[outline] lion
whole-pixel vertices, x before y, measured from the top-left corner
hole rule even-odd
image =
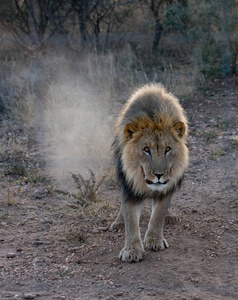
[[[121,223],[125,223],[125,247],[120,251],[119,260],[127,262],[137,262],[143,259],[144,247],[155,251],[162,250],[169,247],[168,243],[164,237],[163,232],[164,221],[166,216],[171,199],[176,187],[180,185],[188,165],[189,152],[187,144],[188,136],[188,130],[187,119],[178,99],[166,91],[164,87],[160,84],[149,84],[140,88],[134,92],[126,104],[119,117],[115,127],[115,139],[112,146],[114,158],[116,166],[117,177],[121,191],[121,208],[117,217],[110,227],[110,231],[116,229]],[[141,237],[139,226],[139,222],[143,200],[147,198],[152,198],[152,211],[147,230],[144,239],[144,246]]]

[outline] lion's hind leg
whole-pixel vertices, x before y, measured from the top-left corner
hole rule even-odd
[[[181,222],[181,219],[179,215],[170,213],[169,211],[168,213],[165,217],[164,224],[167,225],[165,224],[169,224],[171,225],[176,224]]]
[[[122,213],[122,209],[120,206],[120,209],[116,218],[114,222],[110,225],[109,230],[109,231],[118,230],[116,231],[123,229],[124,227],[124,219]]]

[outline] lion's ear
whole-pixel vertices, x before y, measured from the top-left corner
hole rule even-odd
[[[130,123],[128,124],[126,124],[124,128],[124,133],[128,140],[132,138],[133,134],[136,132],[137,128],[136,126]]]
[[[182,122],[179,122],[175,123],[173,127],[177,133],[179,137],[182,137],[184,135],[185,131],[185,124]]]

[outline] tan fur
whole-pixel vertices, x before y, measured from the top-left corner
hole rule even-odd
[[[128,101],[118,120],[115,130],[116,136],[114,144],[114,152],[115,160],[118,166],[118,178],[120,182],[122,191],[122,214],[124,218],[126,233],[126,241],[125,246],[119,255],[122,261],[137,261],[141,259],[144,251],[140,236],[139,227],[140,206],[143,199],[149,197],[154,198],[151,218],[145,238],[145,246],[154,250],[163,249],[168,247],[168,243],[163,236],[163,230],[164,218],[167,211],[172,194],[177,185],[181,180],[188,164],[188,149],[186,145],[188,136],[187,121],[182,108],[177,98],[166,92],[164,88],[160,85],[153,84],[147,85],[136,91]],[[122,219],[120,212],[116,221],[111,227],[112,230]]]

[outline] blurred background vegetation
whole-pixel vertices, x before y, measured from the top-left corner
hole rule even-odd
[[[5,175],[15,174],[25,177],[25,183],[46,180],[39,170],[41,163],[36,159],[35,163],[29,159],[26,147],[32,147],[36,142],[40,151],[35,153],[35,157],[43,156],[42,160],[56,180],[63,186],[71,187],[71,174],[80,174],[73,177],[77,184],[81,182],[87,192],[94,191],[95,184],[94,173],[98,176],[112,172],[110,161],[110,148],[112,141],[112,131],[115,121],[115,117],[132,91],[140,85],[151,82],[161,82],[166,88],[180,99],[182,104],[184,99],[191,99],[197,91],[212,94],[211,83],[229,76],[235,76],[237,72],[238,40],[238,0],[0,0],[0,128],[6,127],[6,136],[0,139],[0,160],[6,164]],[[15,124],[13,136],[7,124]],[[19,129],[28,132],[22,139]],[[84,174],[86,168],[94,171]],[[81,189],[80,196],[85,191]]]
[[[181,98],[189,96],[198,89],[208,89],[212,79],[235,75],[237,71],[238,39],[238,0],[232,0],[77,0],[2,0],[0,8],[0,59],[1,63],[0,78],[0,109],[21,119],[29,119],[36,110],[50,100],[55,101],[55,86],[60,83],[74,80],[78,76],[91,89],[109,101],[113,98],[119,101],[124,101],[135,86],[148,82],[161,82],[171,91]]]

